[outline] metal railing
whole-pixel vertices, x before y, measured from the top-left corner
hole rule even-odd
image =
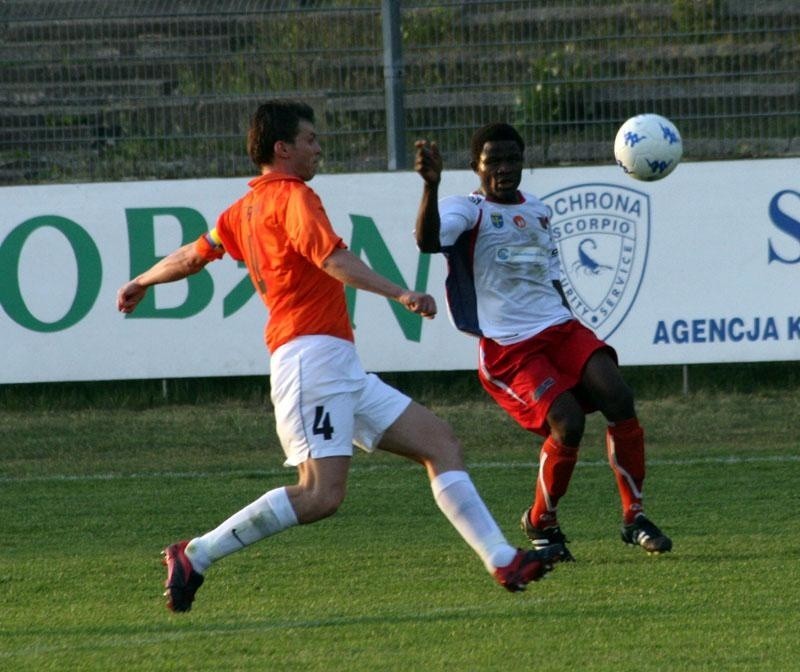
[[[182,0],[14,0],[0,5],[0,184],[248,175],[253,172],[243,145],[250,113],[262,99],[279,96],[298,97],[314,105],[324,137],[325,172],[380,171],[409,165],[415,137],[437,138],[451,167],[466,167],[469,137],[477,125],[503,119],[518,125],[529,143],[528,160],[535,165],[609,163],[615,129],[628,116],[649,110],[669,116],[682,130],[688,159],[800,156],[800,4],[795,0],[492,1],[352,0]]]

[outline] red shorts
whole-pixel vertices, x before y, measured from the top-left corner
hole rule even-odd
[[[598,409],[577,387],[586,364],[593,353],[605,348],[616,362],[617,356],[614,350],[578,321],[574,320],[550,327],[530,339],[504,347],[490,339],[482,338],[480,342],[480,354],[479,377],[485,389],[523,428],[544,436],[550,434],[546,418],[552,403],[562,393],[571,389],[587,414]]]

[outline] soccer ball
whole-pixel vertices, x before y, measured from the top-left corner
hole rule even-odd
[[[635,179],[647,181],[659,180],[667,176],[676,168],[682,157],[682,141],[679,131],[671,121],[657,114],[640,114],[629,119],[622,124],[617,133],[614,144],[614,153],[616,161],[626,174]]]

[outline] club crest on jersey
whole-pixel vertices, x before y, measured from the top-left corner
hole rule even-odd
[[[649,195],[637,190],[612,184],[591,183],[571,186],[547,195],[542,200],[548,207],[551,214],[549,226],[558,248],[562,269],[561,283],[574,315],[603,339],[610,337],[624,320],[636,299],[644,274],[648,256],[651,214]]]
[[[524,218],[520,215],[516,215],[513,219],[513,222],[515,226],[519,229],[524,229],[527,225],[527,224]]]
[[[490,218],[490,220],[494,228],[498,229],[502,228],[504,223],[502,214],[497,212],[492,212]]]

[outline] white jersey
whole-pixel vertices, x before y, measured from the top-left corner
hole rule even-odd
[[[449,265],[446,286],[447,303],[451,319],[459,330],[493,339],[503,345],[516,343],[531,337],[551,326],[568,321],[572,316],[552,282],[561,278],[558,252],[549,227],[549,210],[536,196],[520,192],[521,203],[509,204],[493,202],[479,193],[444,198],[438,203],[441,222],[440,243]]]

